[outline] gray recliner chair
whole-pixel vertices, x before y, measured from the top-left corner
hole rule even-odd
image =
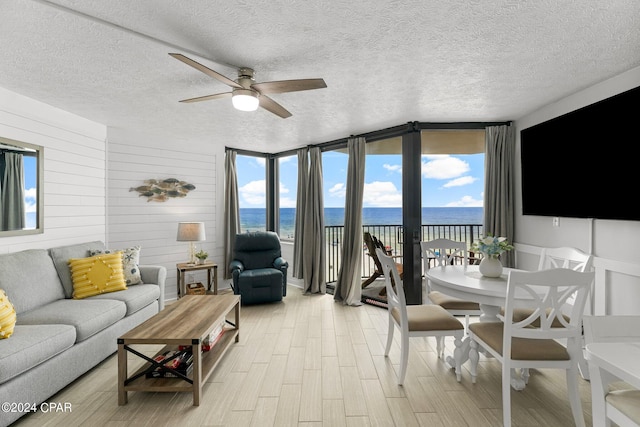
[[[251,304],[281,301],[286,294],[288,262],[282,258],[280,241],[278,236],[275,232],[265,231],[244,233],[236,235],[233,259],[229,265],[232,273],[234,294],[240,295],[242,304]]]

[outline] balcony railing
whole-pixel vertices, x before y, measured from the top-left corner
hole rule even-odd
[[[422,224],[421,229],[421,241],[443,238],[459,241],[466,241],[469,248],[473,241],[481,237],[484,229],[481,224]],[[327,283],[336,282],[341,265],[342,246],[344,226],[325,226],[325,233],[327,253],[326,278]],[[393,255],[402,255],[404,242],[403,229],[402,225],[363,225],[363,232],[368,232],[375,236],[391,250]],[[362,267],[362,278],[369,277],[375,268],[373,261],[367,254],[367,249],[363,242],[362,254],[363,258]]]

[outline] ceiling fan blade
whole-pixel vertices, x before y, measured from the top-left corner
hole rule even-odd
[[[168,53],[173,57],[212,77],[232,87],[237,88],[243,88],[238,83],[215,71],[179,53]]]
[[[327,88],[325,81],[321,78],[316,79],[307,79],[289,80],[265,82],[252,84],[251,87],[262,94],[271,94],[291,92]]]
[[[226,93],[221,93],[204,96],[187,99],[179,101],[180,102],[184,103],[188,103],[204,101],[217,99],[228,98],[232,96],[232,92],[224,92]]]
[[[287,110],[279,104],[270,98],[262,94],[259,98],[259,106],[283,118],[289,118],[292,114]]]

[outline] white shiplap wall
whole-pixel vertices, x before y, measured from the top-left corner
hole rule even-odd
[[[0,136],[39,145],[44,147],[44,233],[24,236],[0,237],[0,254],[34,248],[46,248],[94,240],[106,240],[105,193],[106,189],[105,164],[106,126],[83,118],[13,92],[0,88]]]
[[[108,145],[107,238],[109,247],[115,249],[137,245],[141,246],[141,264],[163,265],[167,268],[166,299],[176,299],[176,263],[187,261],[189,243],[176,241],[177,223],[183,221],[197,221],[205,223],[207,241],[196,244],[197,249],[202,248],[209,252],[211,260],[219,263],[219,279],[222,284],[222,272],[221,263],[222,249],[217,247],[216,231],[222,220],[216,209],[216,194],[221,185],[217,186],[219,154],[208,143],[198,149],[191,144],[181,144],[117,129],[109,129]],[[176,178],[195,185],[196,189],[191,191],[183,198],[170,198],[163,202],[150,201],[130,189],[143,185],[146,179],[161,179]],[[195,273],[193,279],[205,283],[206,272]]]

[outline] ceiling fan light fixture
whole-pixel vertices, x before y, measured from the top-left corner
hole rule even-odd
[[[245,111],[256,111],[259,105],[259,101],[258,96],[256,92],[250,89],[236,89],[233,91],[232,102],[233,106],[238,110]]]

